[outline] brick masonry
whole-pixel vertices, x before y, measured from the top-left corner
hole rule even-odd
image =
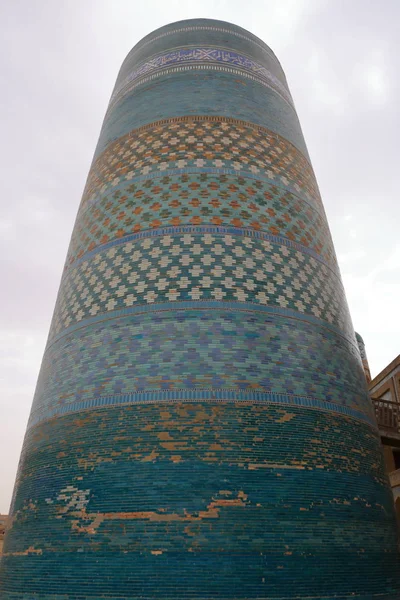
[[[400,591],[399,568],[393,501],[384,470],[379,438],[326,218],[284,73],[271,50],[249,32],[224,22],[199,19],[167,25],[139,42],[123,63],[109,106],[73,232],[19,466],[1,564],[0,593],[3,600],[180,600],[398,599]]]
[[[356,339],[359,349],[365,375],[367,382],[368,386],[371,381],[371,374],[370,370],[367,356],[366,351],[365,344],[363,339],[359,333],[355,332]]]
[[[7,515],[4,515],[0,514],[0,556],[2,553],[3,542],[5,530],[7,519]]]

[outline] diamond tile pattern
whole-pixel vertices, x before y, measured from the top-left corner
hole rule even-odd
[[[66,264],[70,264],[87,252],[109,241],[135,232],[169,226],[208,224],[250,228],[285,237],[314,250],[333,268],[337,267],[332,241],[325,217],[304,200],[285,189],[262,180],[223,174],[203,173],[185,173],[177,175],[168,175],[138,181],[134,183],[120,183],[109,191],[100,194],[95,202],[82,211],[75,227]]]
[[[237,175],[248,174],[264,178],[277,185],[283,185],[309,202],[323,213],[321,201],[312,168],[304,156],[292,144],[263,128],[225,118],[182,118],[141,128],[112,142],[92,166],[84,193],[81,208],[88,202],[95,202],[97,194],[105,192],[110,185],[114,186],[124,181],[131,181],[138,177],[159,175],[172,170],[182,171],[195,170],[231,171]]]

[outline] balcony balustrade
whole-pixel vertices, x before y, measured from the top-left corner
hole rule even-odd
[[[379,429],[389,433],[400,434],[400,403],[381,399],[373,399],[372,400],[374,406],[376,418],[378,423]]]

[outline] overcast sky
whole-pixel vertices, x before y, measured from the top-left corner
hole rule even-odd
[[[1,0],[0,9],[1,144],[0,255],[2,289],[0,319],[0,512],[8,512],[18,459],[57,292],[70,235],[103,118],[120,64],[133,45],[155,28],[180,19],[206,17],[227,20],[244,27],[263,39],[275,51],[285,70],[321,190],[337,252],[355,329],[364,337],[373,377],[400,352],[399,335],[400,261],[398,180],[400,169],[399,134],[400,0],[203,0],[197,6],[184,0]]]

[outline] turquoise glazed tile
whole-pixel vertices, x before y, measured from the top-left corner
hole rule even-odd
[[[284,73],[272,50],[250,33],[226,22],[198,19],[169,24],[141,40],[124,61],[113,92],[74,227],[23,446],[0,567],[0,600],[399,600],[399,560],[393,500],[384,469],[379,437],[325,213]]]

